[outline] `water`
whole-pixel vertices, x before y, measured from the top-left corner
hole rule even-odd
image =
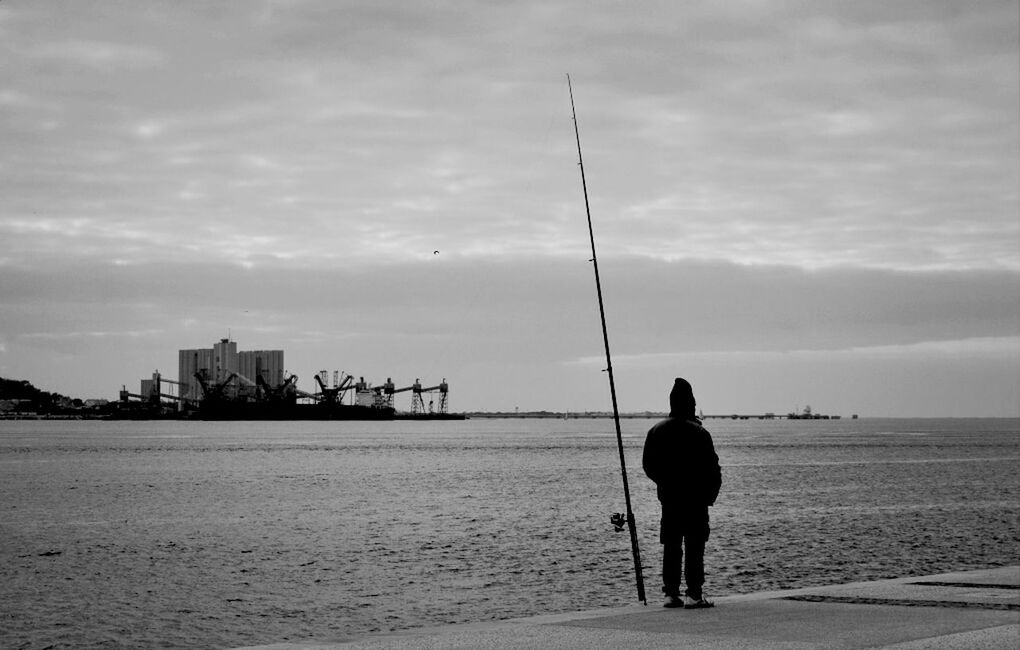
[[[608,516],[625,509],[612,420],[470,420],[461,422],[247,423],[0,421],[0,646],[7,648],[88,647],[231,647],[272,642],[335,641],[379,631],[629,604],[636,600],[629,535],[613,531]],[[829,421],[707,421],[723,465],[723,491],[713,511],[706,590],[715,595],[1016,564],[1020,523],[1020,420],[886,420]],[[623,420],[625,446],[649,599],[657,606],[661,549],[657,542],[658,507],[653,487],[640,470],[640,453],[648,420]]]

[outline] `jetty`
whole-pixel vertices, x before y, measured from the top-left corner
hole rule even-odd
[[[763,650],[823,648],[919,650],[924,649],[1015,649],[1020,646],[1020,566],[998,568],[715,598],[715,608],[693,610],[665,609],[653,597],[648,606],[636,605],[503,621],[403,631],[335,642],[283,643],[256,647],[260,650],[334,649],[338,650],[509,649],[643,649],[702,648],[712,650],[750,649]]]

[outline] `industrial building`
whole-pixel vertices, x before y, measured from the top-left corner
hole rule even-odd
[[[269,350],[237,351],[237,342],[226,339],[222,339],[211,348],[199,349],[185,349],[179,351],[178,377],[180,382],[180,396],[187,400],[198,401],[204,397],[203,389],[197,376],[204,376],[207,382],[213,385],[225,384],[234,373],[242,378],[238,385],[240,391],[256,386],[259,382],[259,376],[270,388],[278,388],[284,384],[284,350]]]

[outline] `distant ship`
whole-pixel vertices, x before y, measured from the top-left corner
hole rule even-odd
[[[803,420],[820,420],[839,419],[842,417],[838,415],[825,415],[812,412],[812,408],[808,404],[801,413],[791,412],[786,415],[786,419]]]

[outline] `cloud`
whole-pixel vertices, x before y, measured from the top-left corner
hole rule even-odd
[[[294,270],[286,260],[231,255],[199,264],[192,262],[117,265],[104,260],[86,264],[53,260],[43,269],[8,269],[0,281],[9,314],[30,311],[82,313],[80,305],[96,305],[126,323],[142,315],[144,321],[124,328],[132,332],[159,329],[157,321],[187,318],[218,328],[237,326],[250,309],[302,329],[301,321],[335,320],[342,329],[373,338],[408,330],[418,336],[457,336],[485,359],[506,351],[485,345],[495,335],[520,348],[514,354],[565,361],[585,355],[573,332],[584,327],[598,342],[598,323],[591,266],[582,255],[569,261],[539,257],[478,260],[428,252],[420,258],[399,265],[315,266]],[[769,352],[896,349],[932,341],[1005,340],[1017,335],[1020,312],[1014,297],[1020,278],[1011,272],[963,272],[913,273],[856,270],[805,272],[793,267],[757,267],[690,261],[663,262],[634,257],[627,260],[601,260],[603,290],[616,352],[623,356],[732,351],[738,353]],[[108,331],[111,327],[77,327],[67,331]]]
[[[833,349],[749,350],[704,350],[674,353],[630,354],[616,355],[613,360],[616,366],[643,367],[661,366],[672,367],[693,362],[716,362],[728,365],[736,362],[773,363],[781,365],[792,362],[825,362],[878,360],[885,361],[921,361],[930,362],[942,359],[960,359],[1002,361],[1007,360],[1020,361],[1020,335],[997,337],[979,337],[951,340],[922,341],[908,344],[863,346]],[[591,356],[578,359],[576,363],[587,365],[605,365],[605,357]]]
[[[467,11],[459,4],[417,8],[301,2],[253,6],[248,22],[228,9],[164,6],[139,14],[128,7],[98,15],[71,12],[29,41],[10,28],[13,57],[49,60],[49,67],[21,66],[5,92],[15,111],[3,185],[9,216],[22,218],[34,211],[109,221],[125,232],[153,229],[152,247],[133,241],[125,259],[217,255],[206,224],[220,221],[258,233],[242,257],[276,253],[303,260],[398,260],[441,232],[444,248],[468,255],[570,253],[584,248],[574,221],[580,206],[562,71],[549,71],[550,61],[574,70],[593,206],[605,255],[633,254],[666,259],[697,258],[821,268],[848,266],[900,269],[1018,268],[1016,75],[1014,12],[990,4],[966,13],[926,3],[860,8],[837,3],[719,7],[717,3],[651,4],[639,11],[582,11],[525,3]],[[20,6],[7,24],[30,25],[40,18]],[[42,119],[17,102],[28,98],[51,107]],[[18,246],[30,255],[47,247],[24,236]],[[117,83],[102,76],[104,67],[125,67]],[[577,27],[564,34],[559,18],[576,14]],[[158,66],[144,76],[131,66]]]
[[[122,69],[135,69],[156,67],[166,62],[167,56],[162,52],[152,48],[137,45],[103,41],[77,40],[65,40],[35,45],[25,53],[28,57],[54,60],[70,66],[84,66],[105,72],[115,72]]]
[[[908,345],[892,346],[875,346],[863,348],[854,348],[833,353],[847,356],[888,359],[895,359],[907,357],[929,359],[944,357],[997,359],[1009,359],[1020,360],[1020,335],[1008,337],[983,337],[946,341],[925,341]]]

